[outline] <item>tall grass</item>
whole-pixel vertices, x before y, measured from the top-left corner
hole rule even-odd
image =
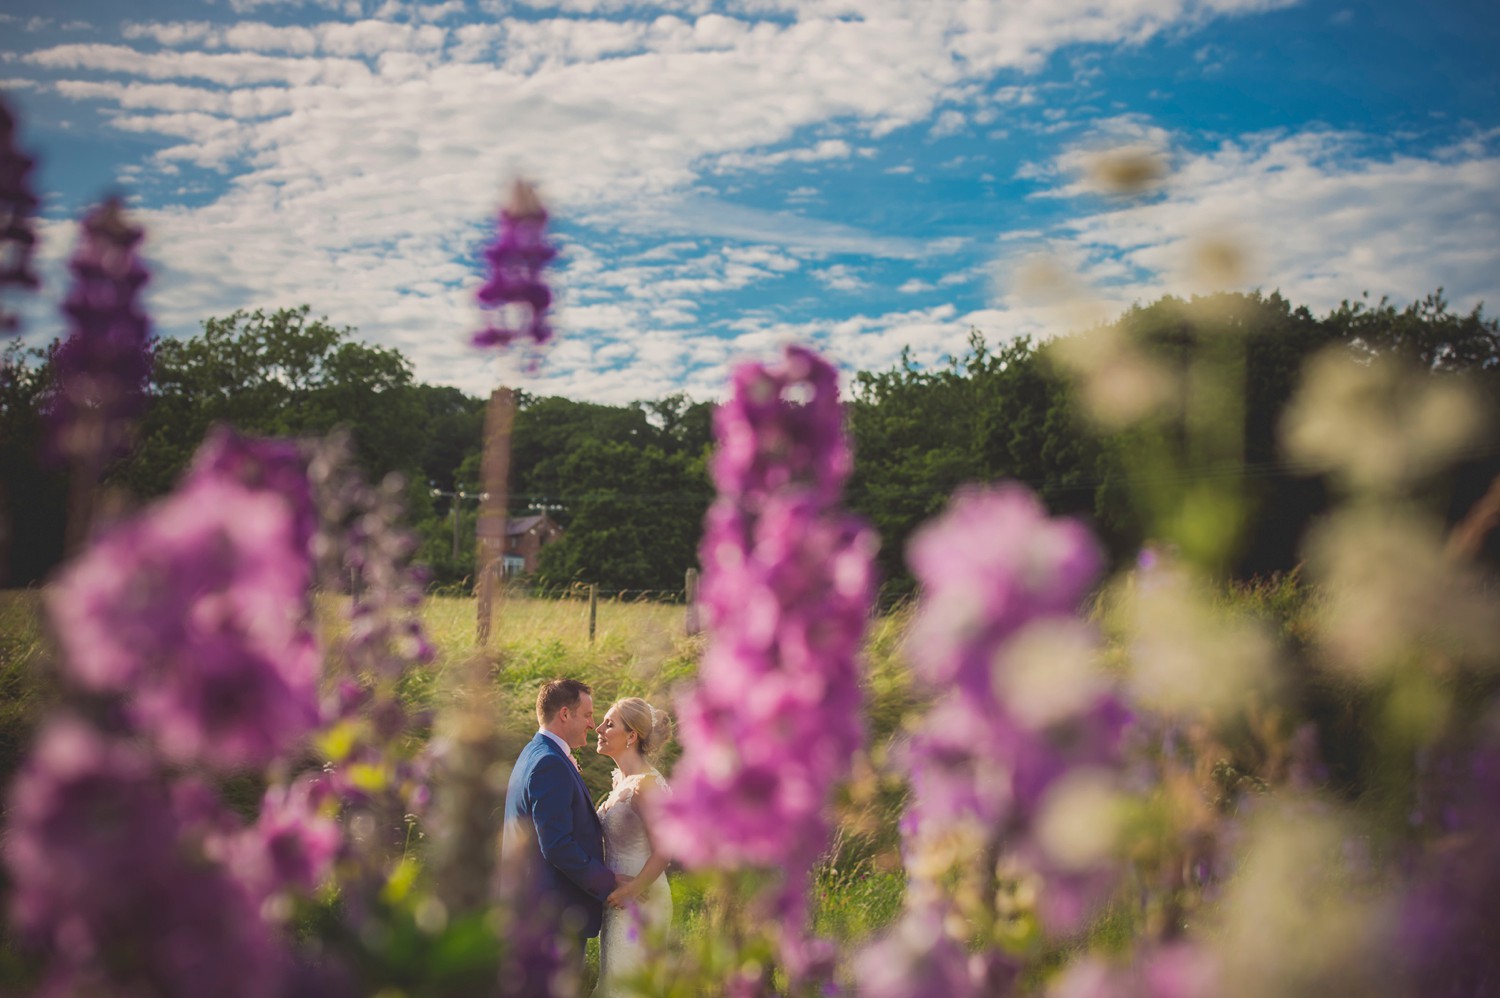
[[[561,675],[579,678],[594,686],[597,718],[617,698],[637,695],[675,714],[674,694],[694,676],[705,638],[686,634],[686,609],[681,605],[607,599],[596,604],[593,637],[590,641],[588,601],[580,598],[541,598],[512,594],[497,603],[491,647],[486,654],[491,683],[482,691],[464,687],[465,665],[478,653],[475,600],[456,596],[430,596],[420,611],[438,656],[429,666],[407,675],[400,693],[412,707],[437,713],[458,697],[482,697],[507,745],[519,745],[536,731],[535,695],[542,682]],[[905,878],[899,867],[897,825],[905,789],[876,780],[869,758],[855,762],[860,775],[840,799],[841,826],[835,846],[815,881],[813,912],[817,931],[847,942],[862,939],[891,921],[901,909]],[[46,678],[49,653],[38,590],[0,591],[0,780],[7,785],[52,697]],[[908,608],[873,619],[865,654],[872,757],[879,762],[916,705],[901,654]],[[703,929],[708,885],[699,878],[673,873],[672,882],[678,932],[689,940]],[[315,610],[326,641],[342,638],[348,596],[322,594]],[[592,742],[579,752],[585,780],[599,799],[609,790],[612,761],[595,753]],[[680,750],[671,742],[656,764],[669,774]]]
[[[505,743],[517,747],[535,732],[535,693],[542,682],[561,675],[579,678],[594,686],[597,717],[617,698],[638,695],[675,714],[675,693],[694,677],[705,638],[687,634],[685,607],[645,601],[600,600],[595,607],[594,634],[590,641],[588,600],[581,598],[542,598],[510,593],[496,605],[492,646],[485,654],[489,685],[478,690],[465,687],[466,665],[478,654],[475,600],[458,596],[430,596],[420,611],[438,655],[429,666],[409,673],[400,692],[412,707],[437,713],[459,698],[481,697]],[[868,737],[868,754],[851,761],[853,776],[837,800],[839,824],[831,850],[814,876],[812,911],[815,930],[848,946],[869,938],[899,915],[906,888],[897,821],[906,804],[907,788],[886,774],[889,754],[925,706],[906,665],[905,642],[913,607],[908,602],[871,620],[863,653]],[[49,652],[38,590],[0,591],[0,779],[8,781],[54,694],[46,681]],[[1218,596],[1242,612],[1258,616],[1292,639],[1304,628],[1309,596],[1296,576],[1230,587]],[[675,871],[672,877],[676,930],[684,946],[706,931],[712,883]],[[323,594],[315,609],[326,641],[341,639],[348,596]],[[609,790],[612,763],[588,744],[579,753],[586,782],[599,799]],[[670,743],[657,764],[669,775],[679,749]],[[1114,911],[1114,921],[1129,925],[1131,912]],[[1107,915],[1096,929],[1105,930],[1112,919]]]
[[[41,621],[39,590],[0,590],[0,785],[8,785],[11,776],[19,764],[31,739],[36,723],[54,699],[54,690],[48,681],[48,644]]]

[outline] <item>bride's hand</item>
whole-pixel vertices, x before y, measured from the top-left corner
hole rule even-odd
[[[639,894],[639,890],[630,885],[628,881],[634,878],[627,878],[627,882],[623,883],[606,898],[606,904],[616,908],[623,909],[629,901],[633,900]]]

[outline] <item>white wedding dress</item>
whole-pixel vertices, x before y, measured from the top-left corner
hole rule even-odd
[[[600,939],[600,978],[593,996],[600,998],[618,993],[617,982],[634,974],[645,961],[647,937],[670,926],[673,902],[664,872],[624,910],[606,905]],[[606,864],[612,871],[636,876],[650,855],[650,847],[643,821],[635,808],[635,795],[645,781],[651,781],[655,793],[667,792],[667,784],[654,768],[636,776],[624,777],[618,769],[613,772],[613,789],[598,809],[604,831]]]

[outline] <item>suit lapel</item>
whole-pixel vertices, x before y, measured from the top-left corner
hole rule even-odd
[[[536,737],[545,743],[543,747],[562,757],[573,774],[578,787],[583,791],[585,799],[590,799],[587,786],[582,777],[581,771],[571,753],[565,751],[548,735],[538,732]]]
[[[543,743],[541,747],[544,751],[550,751],[563,757],[569,769],[573,773],[577,788],[581,792],[585,805],[585,809],[589,814],[595,827],[602,831],[602,825],[593,804],[592,798],[586,783],[582,776],[581,770],[570,753],[565,751],[549,736],[539,731],[535,737]]]

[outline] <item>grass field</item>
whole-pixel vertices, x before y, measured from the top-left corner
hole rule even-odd
[[[459,698],[484,697],[507,744],[517,744],[535,731],[534,697],[541,682],[561,675],[580,678],[594,686],[597,717],[618,697],[639,696],[674,713],[674,696],[693,676],[706,639],[685,634],[686,610],[680,605],[602,600],[596,604],[593,641],[589,633],[589,604],[586,598],[541,599],[513,594],[498,602],[495,613],[488,689],[474,690],[467,684],[476,651],[476,603],[470,598],[434,596],[420,610],[438,656],[430,666],[409,673],[400,690],[411,707],[441,712]],[[890,789],[867,788],[861,793],[845,793],[840,800],[842,824],[834,852],[815,876],[813,915],[818,931],[848,943],[865,937],[897,916],[904,895],[905,877],[894,863],[899,797]],[[50,701],[50,645],[40,616],[41,596],[38,590],[0,591],[0,780],[7,784]],[[891,737],[913,706],[899,649],[907,614],[902,611],[873,621],[866,652],[871,743],[879,747]],[[686,944],[704,933],[709,883],[684,873],[673,873],[675,929]],[[318,600],[317,615],[326,640],[336,642],[342,632],[347,596],[324,595]],[[612,763],[588,745],[579,754],[588,786],[601,798],[609,788]],[[680,750],[675,742],[668,745],[657,765],[669,774]]]

